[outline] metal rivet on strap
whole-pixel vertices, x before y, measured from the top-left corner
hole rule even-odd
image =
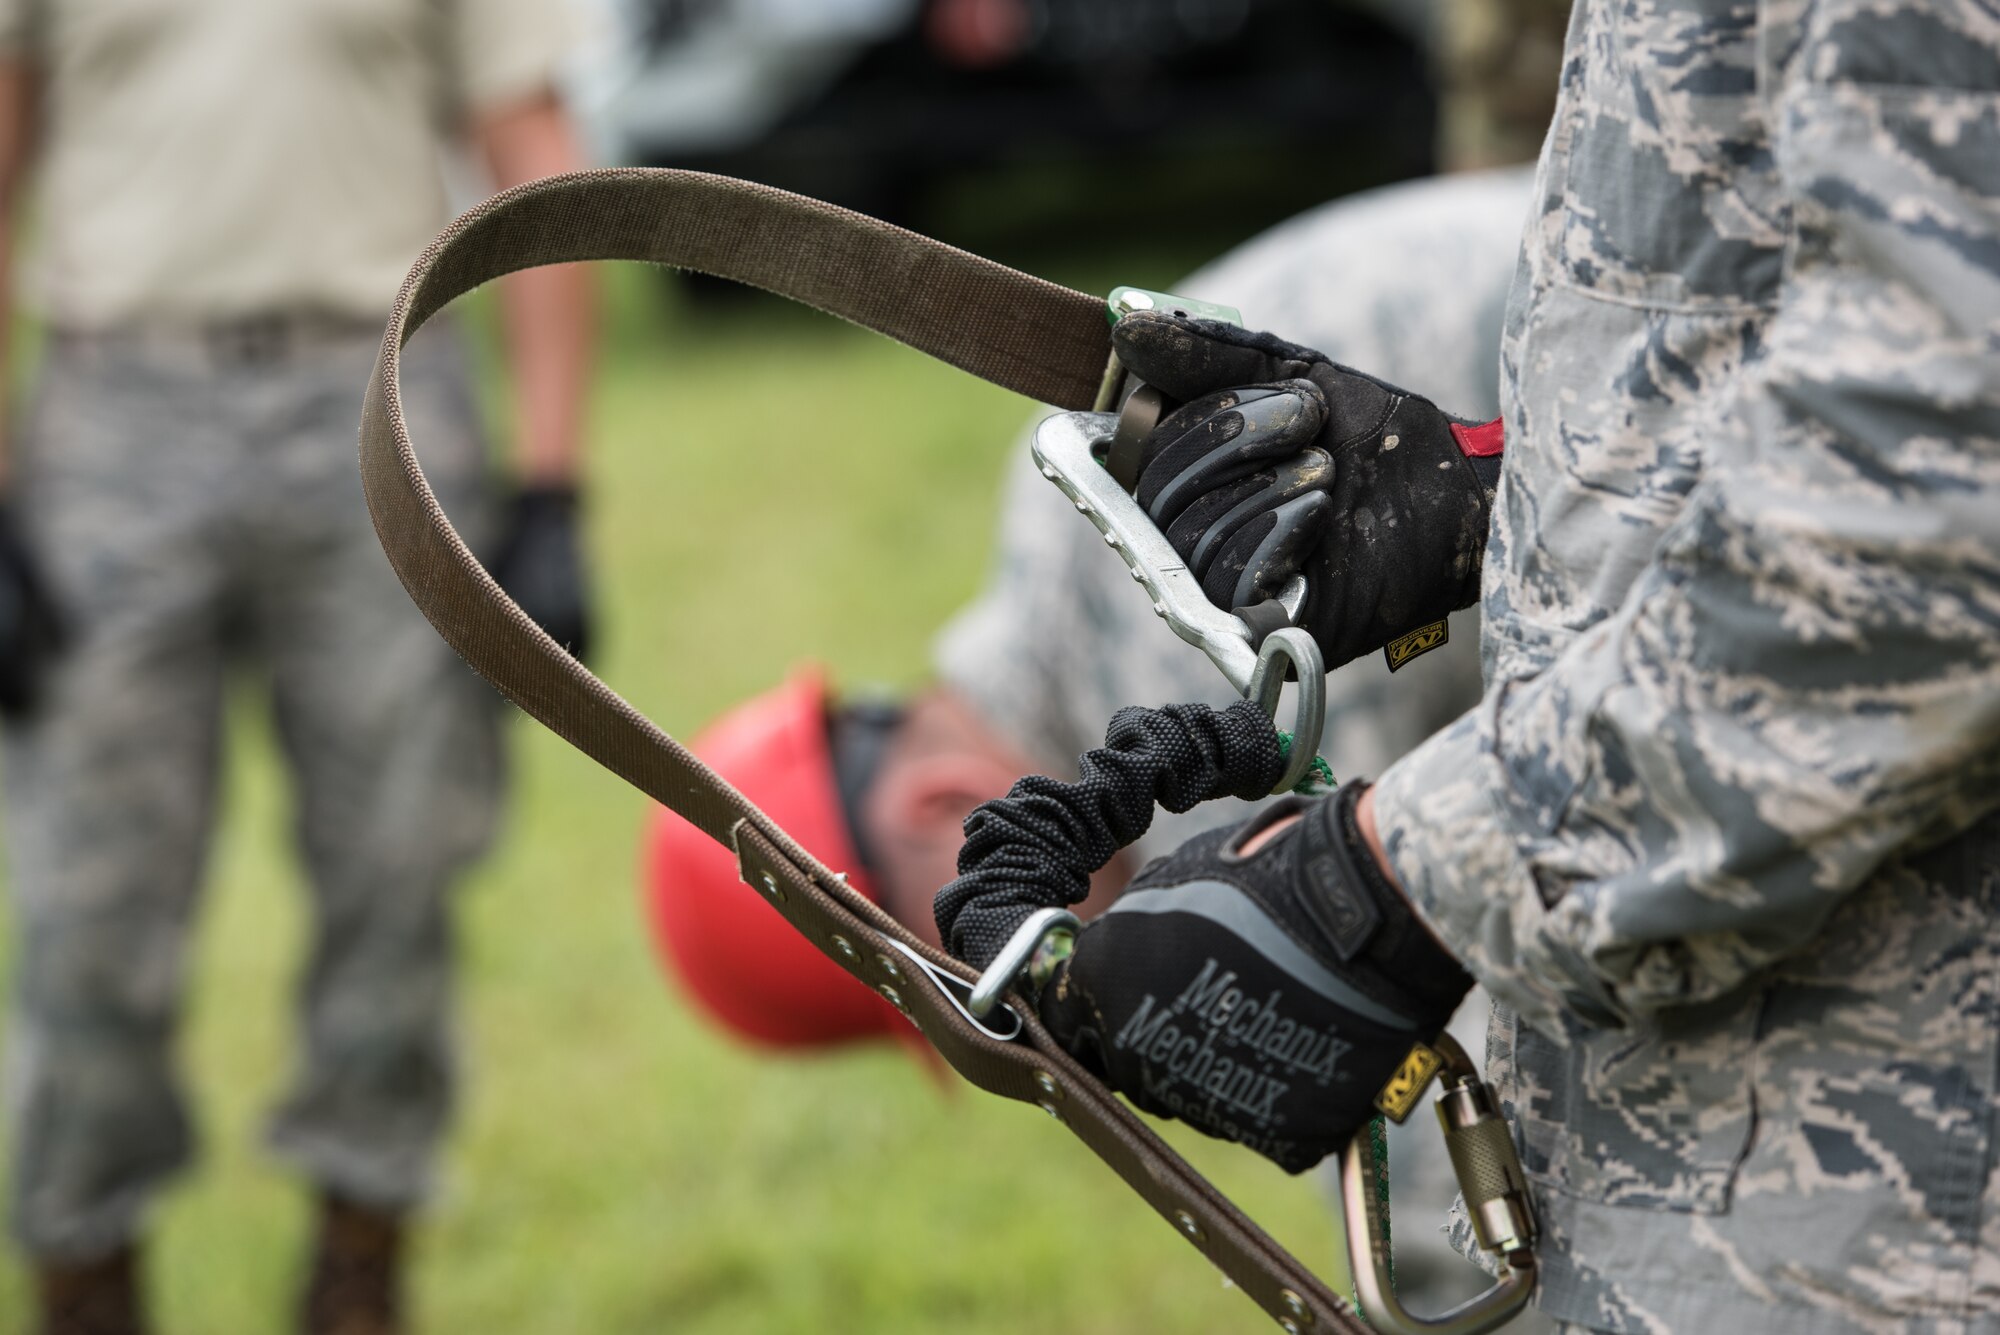
[[[1197,1219],[1185,1209],[1179,1209],[1174,1212],[1174,1218],[1177,1225],[1184,1234],[1197,1243],[1205,1242],[1207,1234]]]
[[[851,942],[845,937],[836,933],[831,936],[830,941],[834,949],[843,959],[852,962],[858,960],[858,952]]]
[[[1034,1074],[1034,1080],[1037,1086],[1053,1100],[1059,1100],[1065,1097],[1064,1092],[1055,1077],[1049,1072],[1045,1070],[1037,1070]]]
[[[898,1010],[905,1014],[909,1014],[909,1007],[894,987],[887,985],[882,985],[876,990]]]
[[[1054,1120],[1063,1121],[1061,1112],[1053,1102],[1044,1100],[1038,1103],[1039,1107]]]
[[[761,879],[769,896],[777,902],[784,902],[786,898],[786,892],[771,872],[766,872],[761,874]]]
[[[1289,1289],[1283,1289],[1280,1294],[1280,1300],[1290,1319],[1281,1321],[1281,1326],[1290,1331],[1296,1332],[1314,1324],[1315,1317],[1299,1294]]]
[[[1280,1329],[1287,1335],[1301,1335],[1302,1327],[1298,1322],[1290,1318],[1279,1318],[1278,1324]]]
[[[877,959],[883,973],[891,980],[899,982],[903,980],[904,973],[902,968],[893,957],[888,954],[878,954]]]

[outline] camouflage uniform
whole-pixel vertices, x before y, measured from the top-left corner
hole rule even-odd
[[[1978,2],[1594,0],[1578,6],[1502,344],[1508,448],[1485,573],[1483,702],[1383,776],[1377,813],[1395,865],[1420,908],[1501,1003],[1488,1059],[1512,1106],[1545,1228],[1543,1306],[1587,1328],[1638,1332],[2000,1331],[2000,1093],[2000,242],[2000,18]]]
[[[380,340],[371,327],[303,323],[201,339],[120,334],[53,336],[17,450],[21,513],[76,635],[47,707],[7,736],[7,831],[13,874],[17,978],[5,1059],[16,1144],[11,1169],[12,1225],[36,1255],[91,1257],[130,1239],[143,1201],[190,1156],[191,1132],[170,1058],[192,915],[214,808],[222,707],[231,650],[251,650],[267,673],[277,727],[291,770],[316,926],[300,1004],[304,1046],[291,1093],[271,1124],[273,1146],[313,1180],[370,1203],[406,1204],[422,1194],[449,1104],[447,889],[456,871],[487,842],[498,789],[495,699],[427,626],[384,563],[361,498],[353,444],[354,410]],[[422,414],[426,469],[450,512],[480,525],[487,469],[464,366],[450,337],[424,337],[404,370],[404,401]]]
[[[1417,182],[1338,201],[1279,226],[1175,286],[1176,291],[1240,306],[1246,319],[1428,393],[1453,411],[1489,418],[1497,411],[1496,365],[1502,312],[1531,184],[1526,169]],[[983,595],[947,628],[936,648],[938,674],[1046,771],[1070,774],[1078,753],[1100,744],[1111,713],[1128,703],[1229,702],[1230,689],[1206,658],[1166,629],[1089,524],[1036,472],[1023,440],[1010,467],[995,570]],[[1449,643],[1390,675],[1379,655],[1349,664],[1330,676],[1324,751],[1342,775],[1377,773],[1478,699],[1477,619],[1470,611],[1453,618]],[[1437,1311],[1481,1288],[1480,1277],[1428,1233],[1454,1192],[1434,1131],[1421,1126],[1392,1136],[1398,1215],[1398,1280],[1417,1311]],[[1177,816],[1162,812],[1134,851],[1142,858],[1158,856],[1205,829],[1240,819],[1248,808],[1225,800]],[[1479,1051],[1486,1006],[1477,995],[1460,1011],[1468,1048]]]

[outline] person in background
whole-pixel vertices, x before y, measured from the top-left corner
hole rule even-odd
[[[295,792],[296,837],[313,898],[311,950],[299,993],[297,1070],[269,1125],[269,1144],[317,1193],[318,1224],[297,1320],[306,1332],[378,1335],[398,1329],[404,1221],[429,1190],[452,1103],[450,887],[490,839],[501,789],[495,702],[410,605],[376,545],[354,468],[354,419],[389,305],[409,265],[448,217],[441,149],[465,148],[500,188],[579,166],[579,154],[552,82],[571,33],[560,0],[59,0],[0,0],[0,284],[11,305],[13,221],[32,182],[37,203],[29,303],[48,331],[32,392],[7,441],[0,521],[0,652],[15,959],[7,1049],[10,1229],[34,1268],[43,1335],[127,1335],[147,1328],[139,1264],[148,1202],[190,1160],[193,1136],[171,1053],[188,941],[215,809],[224,695],[232,667],[249,667],[268,699]],[[517,448],[505,499],[495,489],[461,346],[447,331],[417,341],[405,366],[403,400],[424,423],[429,475],[445,504],[478,539],[496,576],[559,641],[582,653],[590,624],[576,528],[580,411],[591,345],[591,299],[580,271],[554,269],[507,279],[500,299],[515,398]]]

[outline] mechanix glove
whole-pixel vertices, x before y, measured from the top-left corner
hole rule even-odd
[[[1478,425],[1446,414],[1426,399],[1329,360],[1321,353],[1228,324],[1144,310],[1121,318],[1112,336],[1120,360],[1134,375],[1182,404],[1141,442],[1136,496],[1217,605],[1231,611],[1272,598],[1297,573],[1309,581],[1300,623],[1317,641],[1330,668],[1387,646],[1392,669],[1443,638],[1422,633],[1477,599],[1491,503],[1500,468],[1501,423]]]
[[[42,697],[48,673],[65,639],[62,620],[37,566],[21,536],[11,505],[0,499],[0,714],[17,719],[31,714]]]
[[[578,529],[578,496],[574,487],[541,485],[523,488],[514,497],[500,543],[488,568],[496,581],[539,626],[580,661],[587,661],[593,621],[590,592]]]
[[[1433,1042],[1471,986],[1471,977],[1440,947],[1381,873],[1354,823],[1354,806],[1365,785],[1350,784],[1327,798],[1278,802],[1236,829],[1210,832],[1147,866],[1116,905],[1084,927],[1040,995],[1040,1016],[1059,1042],[1142,1110],[1184,1121],[1207,1134],[1243,1144],[1296,1174],[1338,1150],[1374,1115],[1373,1100],[1403,1065],[1415,1042]],[[1273,834],[1271,827],[1291,816],[1299,819]]]

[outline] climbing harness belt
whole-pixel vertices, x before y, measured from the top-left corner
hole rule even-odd
[[[971,971],[902,928],[549,638],[495,584],[445,516],[421,469],[399,398],[399,354],[416,329],[451,300],[496,277],[545,264],[603,260],[642,261],[694,270],[759,287],[852,321],[1037,401],[1082,411],[1097,402],[1111,350],[1104,302],[841,208],[755,184],[679,170],[593,171],[534,182],[497,196],[456,220],[417,260],[395,303],[364,404],[359,451],[365,493],[383,549],[415,602],[453,648],[515,704],[602,764],[736,852],[742,879],[835,962],[896,1005],[964,1078],[992,1093],[1038,1105],[1068,1128],[1287,1331],[1365,1331],[1352,1308],[1207,1182],[1048,1036],[1031,1006],[1012,996],[973,1014]],[[1377,1176],[1372,1136],[1361,1134],[1347,1166],[1366,1238],[1351,1248],[1358,1261],[1385,1250],[1372,1195],[1359,1187]],[[1393,1306],[1393,1293],[1376,1319],[1391,1328],[1473,1331],[1493,1322],[1415,1322]],[[1496,1117],[1460,1110],[1488,1158],[1506,1136]],[[1487,1171],[1500,1192],[1518,1185],[1518,1165]]]

